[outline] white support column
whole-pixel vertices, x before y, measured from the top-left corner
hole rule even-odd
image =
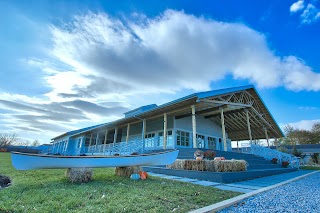
[[[142,136],[143,150],[142,150],[144,153],[145,149],[145,141],[146,127],[146,119],[143,119],[142,126]]]
[[[173,145],[173,149],[177,148],[176,147],[176,125],[175,116],[173,116],[173,126],[172,135],[173,143],[172,141]]]
[[[164,124],[163,129],[164,127],[163,134],[163,149],[166,149],[167,141],[167,113],[164,113]]]
[[[237,150],[239,154],[239,141],[237,139]]]
[[[118,130],[118,127],[116,127],[115,130],[113,144],[114,147],[117,139]]]
[[[250,123],[249,114],[248,110],[244,111],[246,112],[247,124],[249,137],[250,139],[250,144],[252,144],[252,137]]]
[[[270,148],[269,139],[267,129],[266,127],[263,127],[265,134],[265,135],[267,142],[268,148]]]
[[[130,128],[130,124],[129,122],[127,126],[126,137],[126,142],[127,144],[129,140]]]
[[[65,143],[64,152],[65,155],[68,147],[69,139],[67,139]]]
[[[192,112],[192,123],[193,139],[193,148],[197,148],[197,144],[196,129],[196,121],[195,110],[195,106],[193,105],[191,106]]]
[[[107,141],[108,133],[108,129],[107,129],[105,134],[104,143],[103,153],[105,154],[106,145]]]
[[[222,127],[223,141],[224,151],[227,151],[227,146],[226,135],[225,126],[224,117],[223,108],[221,108],[221,123]]]
[[[91,133],[89,145],[88,150],[88,154],[89,152],[89,150],[91,146],[92,142],[92,137],[93,137],[92,133]]]
[[[99,137],[99,132],[97,132],[96,142],[95,147],[95,152],[97,152],[97,149]]]

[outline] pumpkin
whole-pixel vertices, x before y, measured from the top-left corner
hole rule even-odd
[[[143,171],[140,171],[139,174],[141,179],[144,180],[148,178],[148,173]]]
[[[203,157],[196,157],[196,161],[202,161]]]
[[[132,174],[130,177],[130,179],[135,180],[139,180],[140,179],[140,175],[138,174]]]
[[[223,157],[219,158],[222,160],[227,160]]]

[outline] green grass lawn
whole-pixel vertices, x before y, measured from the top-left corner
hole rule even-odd
[[[320,166],[304,166],[300,167],[300,169],[307,170],[320,170]]]
[[[65,170],[61,169],[49,170],[18,171],[13,168],[11,164],[11,157],[9,153],[0,153],[0,174],[5,175],[10,177],[13,183],[10,187],[0,190],[0,212],[168,212],[172,211],[177,212],[185,212],[212,204],[239,195],[240,193],[219,190],[211,187],[204,187],[191,184],[151,177],[144,181],[135,181],[125,178],[114,176],[114,168],[94,169],[93,181],[85,184],[73,184],[68,182],[64,175]]]

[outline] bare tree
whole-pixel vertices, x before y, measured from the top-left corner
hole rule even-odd
[[[18,141],[19,139],[16,133],[0,133],[0,146],[6,146],[15,145]]]
[[[31,144],[31,146],[39,146],[40,144],[41,143],[37,140],[34,140]]]

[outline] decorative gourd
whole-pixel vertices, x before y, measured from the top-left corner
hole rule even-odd
[[[196,157],[196,161],[202,161],[203,159],[203,157]]]
[[[227,160],[223,157],[215,157],[214,160]]]
[[[138,174],[132,174],[130,177],[130,179],[135,180],[139,180],[140,179],[140,175]]]
[[[141,179],[144,180],[148,178],[148,176],[147,172],[141,171],[139,173]]]

